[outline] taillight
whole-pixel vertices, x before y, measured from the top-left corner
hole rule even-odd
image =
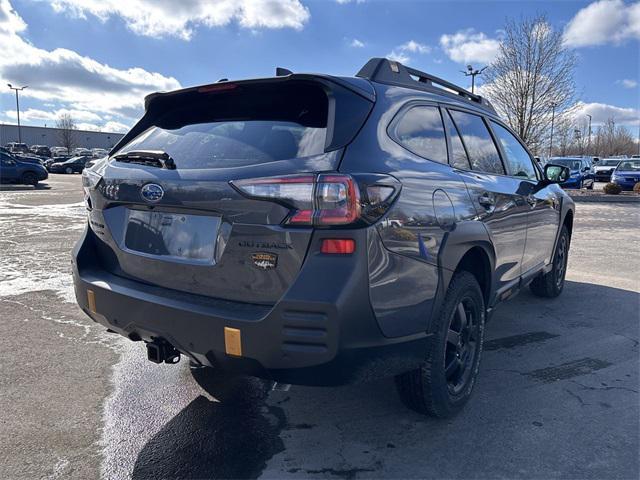
[[[293,210],[284,223],[292,225],[320,225],[325,226],[350,224],[356,221],[360,216],[361,207],[359,189],[352,176],[339,174],[320,174],[318,175],[296,175],[240,180],[230,182],[232,186],[239,190],[242,194],[251,198],[274,201],[282,204]]]

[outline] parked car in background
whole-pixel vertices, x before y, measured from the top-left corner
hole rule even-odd
[[[29,149],[29,151],[35,155],[42,157],[48,158],[52,156],[51,151],[49,147],[44,145],[32,145]]]
[[[50,164],[48,168],[49,172],[54,173],[64,173],[68,174],[75,173],[81,173],[85,167],[86,162],[92,158],[89,156],[75,156],[77,157],[72,157],[62,162],[57,162]]]
[[[33,154],[24,154],[20,153],[18,154],[14,154],[14,156],[18,159],[23,162],[30,163],[35,163],[40,165],[44,165],[43,164],[44,161],[42,157],[37,156]]]
[[[593,168],[594,177],[596,181],[601,182],[609,182],[611,178],[613,172],[620,162],[620,159],[610,158],[604,158],[597,163]]]
[[[551,157],[547,164],[553,164],[568,167],[570,171],[570,177],[564,182],[559,185],[564,188],[568,188],[583,189],[581,188],[593,189],[595,181],[588,159],[580,157]]]
[[[13,154],[18,153],[28,153],[29,149],[26,143],[11,142],[6,144],[6,148]]]
[[[23,184],[37,186],[38,182],[48,178],[48,174],[46,170],[42,165],[35,163],[25,162],[11,155],[4,152],[0,152],[0,183],[6,183]]]
[[[108,155],[108,150],[101,148],[93,148],[95,149],[91,149],[92,155],[92,157],[98,159],[98,158],[102,158]]]
[[[62,156],[65,155],[69,155],[68,149],[66,147],[56,146],[51,148],[52,157]]]
[[[91,150],[81,147],[79,147],[72,150],[72,156],[92,156],[92,154]]]
[[[66,161],[71,158],[69,155],[63,155],[59,156],[56,156],[52,158],[46,159],[43,163],[43,164],[48,171],[50,167],[50,166],[55,163],[62,163]]]
[[[629,159],[620,161],[620,162],[614,171],[611,178],[611,182],[618,184],[623,190],[632,190],[636,183],[640,182],[640,158],[631,158]]]
[[[552,164],[539,169],[528,149],[486,100],[447,81],[387,59],[371,59],[355,77],[306,74],[219,83],[147,96],[145,117],[120,141],[110,159],[82,173],[88,215],[88,223],[72,253],[75,294],[81,309],[95,321],[133,341],[146,341],[149,361],[175,363],[183,353],[197,365],[269,378],[277,382],[312,385],[336,385],[395,375],[400,398],[410,409],[440,417],[455,415],[470,398],[478,374],[487,317],[496,305],[529,285],[535,295],[554,299],[563,291],[574,215],[574,201],[556,184],[569,176],[569,168]]]

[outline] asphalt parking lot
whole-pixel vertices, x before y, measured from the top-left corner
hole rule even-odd
[[[123,341],[90,322],[73,302],[69,252],[84,223],[80,175],[52,175],[45,188],[10,186],[0,189],[0,423],[4,438],[0,445],[0,478],[216,478],[639,478],[639,330],[640,204],[578,204],[566,287],[562,297],[549,302],[524,293],[499,308],[487,329],[487,340],[479,379],[473,399],[459,417],[440,422],[408,411],[400,404],[391,380],[339,388],[292,387],[290,391],[269,392],[265,383],[254,379],[232,378],[211,371],[190,371],[186,363],[157,366],[146,361],[143,345]]]

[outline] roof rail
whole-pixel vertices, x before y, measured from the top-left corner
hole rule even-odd
[[[388,84],[423,90],[451,93],[474,102],[487,109],[495,113],[495,110],[489,101],[481,96],[470,92],[448,81],[435,76],[404,65],[399,62],[383,58],[371,58],[359,71],[356,76],[380,83]]]

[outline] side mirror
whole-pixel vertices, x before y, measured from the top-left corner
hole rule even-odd
[[[546,182],[551,183],[560,183],[564,182],[569,179],[570,175],[570,169],[567,167],[552,164],[548,164],[544,166],[544,178]]]

